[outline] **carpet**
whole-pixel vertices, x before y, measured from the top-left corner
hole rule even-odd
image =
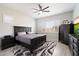
[[[53,52],[56,45],[56,42],[53,42],[50,41],[46,42],[41,46],[40,47],[33,51],[33,53],[30,53],[29,49],[24,47],[20,45],[17,45],[12,48],[12,51],[15,56],[49,56],[53,55]]]

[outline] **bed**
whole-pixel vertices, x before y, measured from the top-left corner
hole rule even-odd
[[[29,34],[28,32],[31,32],[31,27],[23,27],[23,26],[14,26],[14,37],[15,37],[15,42],[23,46],[27,47],[31,52],[32,53],[36,49],[42,45],[46,42],[46,35],[45,34]],[[18,33],[21,33],[21,34],[18,35]],[[24,33],[24,32],[26,32]],[[22,32],[22,33],[21,32]]]

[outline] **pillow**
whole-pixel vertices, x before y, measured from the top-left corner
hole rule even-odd
[[[26,35],[26,32],[18,32],[18,35]]]
[[[32,32],[28,32],[28,34],[34,34]]]

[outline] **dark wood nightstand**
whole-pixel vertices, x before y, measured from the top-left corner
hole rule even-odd
[[[15,45],[14,37],[7,37],[5,38],[0,38],[1,40],[1,50],[11,47]]]

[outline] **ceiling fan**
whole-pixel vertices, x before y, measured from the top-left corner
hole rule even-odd
[[[37,10],[33,13],[45,12],[51,12],[48,10],[46,10],[50,7],[48,6],[44,8],[39,4],[38,5],[39,9],[33,8],[33,10]]]

